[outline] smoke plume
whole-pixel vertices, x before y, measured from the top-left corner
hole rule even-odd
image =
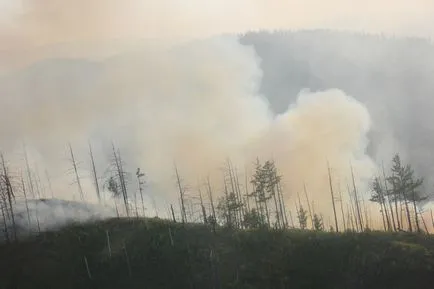
[[[185,183],[193,187],[205,177],[211,174],[213,183],[218,189],[222,179],[220,168],[226,158],[231,158],[241,172],[245,166],[248,173],[255,158],[275,160],[284,178],[285,195],[288,199],[307,185],[312,199],[325,209],[330,209],[327,163],[331,166],[334,183],[345,185],[349,178],[350,164],[354,167],[358,184],[362,187],[375,171],[375,165],[365,153],[367,144],[366,135],[370,128],[370,115],[363,105],[338,89],[314,92],[303,91],[285,113],[275,115],[271,110],[265,96],[259,93],[262,75],[260,60],[252,47],[241,45],[235,36],[211,36],[227,32],[240,32],[253,28],[273,28],[306,26],[304,22],[284,23],[282,19],[292,19],[265,7],[263,1],[227,3],[200,4],[196,13],[186,5],[173,1],[159,1],[159,5],[149,1],[87,1],[65,1],[37,0],[24,2],[19,14],[0,30],[1,43],[7,43],[1,52],[0,61],[7,69],[1,73],[0,85],[1,105],[8,108],[0,116],[0,131],[3,149],[15,167],[22,167],[22,141],[28,145],[32,168],[37,163],[40,171],[47,169],[52,175],[53,189],[58,197],[71,198],[72,186],[65,187],[69,164],[65,142],[71,142],[79,160],[87,195],[93,195],[88,165],[87,140],[94,145],[97,168],[102,178],[110,162],[112,139],[120,149],[131,173],[138,167],[146,171],[154,192],[158,192],[161,199],[175,203],[177,195],[173,177],[174,162],[178,166]],[[312,15],[312,21],[306,25],[321,26],[326,16]],[[249,16],[246,8],[239,19],[235,10],[240,7],[254,8]],[[221,29],[219,18],[228,16]],[[200,40],[184,40],[201,36]]]
[[[87,158],[85,151],[88,138],[97,143],[107,141],[97,153],[102,167],[108,167],[110,152],[110,139],[115,139],[124,154],[124,159],[132,171],[134,167],[142,167],[166,198],[172,201],[176,196],[173,179],[173,163],[177,163],[185,183],[196,185],[198,180],[210,174],[218,187],[222,183],[219,169],[226,158],[232,158],[239,169],[250,166],[257,157],[263,159],[274,158],[284,176],[286,194],[288,198],[306,183],[313,197],[321,204],[329,198],[327,160],[332,167],[334,179],[345,182],[348,177],[350,161],[354,166],[359,180],[371,177],[374,167],[371,160],[365,155],[366,135],[370,126],[369,114],[364,106],[337,89],[323,92],[301,92],[297,101],[283,114],[273,116],[265,97],[258,92],[262,74],[260,62],[252,48],[241,45],[236,37],[216,37],[209,39],[191,42],[164,50],[147,49],[123,54],[98,62],[84,63],[50,61],[14,75],[0,87],[4,95],[13,96],[8,114],[2,114],[2,123],[9,123],[2,131],[14,135],[15,145],[24,139],[33,146],[51,171],[67,171],[68,166],[64,156],[62,162],[52,156],[59,156],[64,148],[60,143],[71,140],[78,146],[78,158]],[[61,188],[60,175],[55,190],[67,195],[70,188]],[[87,68],[84,76],[76,65]]]

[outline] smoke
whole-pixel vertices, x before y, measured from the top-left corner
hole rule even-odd
[[[96,157],[102,172],[109,165],[111,145],[110,140],[115,139],[130,170],[134,172],[136,167],[142,167],[155,184],[155,189],[163,194],[162,198],[172,202],[176,199],[173,164],[177,164],[185,183],[194,187],[198,181],[210,174],[216,187],[221,186],[222,174],[220,168],[227,157],[231,157],[238,168],[250,167],[256,158],[274,158],[285,179],[285,193],[287,198],[299,191],[305,182],[309,187],[310,195],[320,204],[329,199],[327,160],[333,169],[333,178],[343,183],[347,180],[351,161],[357,173],[357,180],[362,183],[371,176],[375,168],[365,151],[367,143],[366,135],[370,127],[369,114],[364,106],[338,89],[321,92],[301,92],[296,102],[285,113],[278,115],[273,114],[265,97],[258,93],[262,75],[260,61],[251,47],[241,45],[236,37],[215,37],[209,39],[194,41],[167,49],[142,49],[108,58],[99,62],[64,61],[60,60],[44,62],[11,76],[0,85],[1,95],[9,95],[9,112],[2,115],[2,130],[15,137],[7,139],[16,145],[23,139],[37,151],[43,164],[51,171],[60,172],[55,187],[56,194],[67,197],[72,188],[61,188],[66,176],[60,176],[70,166],[64,158],[59,162],[60,149],[66,151],[61,143],[72,140],[79,159],[87,158],[87,138],[97,145]],[[85,168],[80,175],[89,176]],[[90,180],[86,191],[92,191]]]
[[[53,190],[57,197],[72,198],[73,186],[65,186],[72,177],[65,174],[70,166],[65,143],[70,141],[75,149],[87,197],[93,191],[88,168],[87,140],[91,139],[100,176],[104,177],[111,158],[111,141],[115,140],[131,173],[138,167],[146,171],[154,192],[163,200],[175,204],[177,196],[173,175],[174,162],[179,168],[184,182],[192,187],[210,174],[217,194],[221,194],[222,173],[219,168],[228,156],[241,171],[245,166],[249,172],[254,159],[275,159],[284,178],[285,195],[288,199],[307,185],[312,198],[328,212],[329,189],[327,167],[329,161],[335,183],[344,185],[349,177],[350,162],[354,167],[358,184],[363,186],[375,171],[375,165],[365,153],[367,144],[366,135],[370,128],[370,115],[363,105],[338,89],[316,92],[301,91],[296,102],[283,113],[276,116],[271,110],[265,96],[258,93],[262,77],[261,62],[252,47],[241,45],[236,36],[208,36],[228,32],[241,32],[249,28],[273,28],[303,25],[303,21],[291,23],[278,22],[288,18],[260,1],[248,2],[201,4],[197,1],[190,2],[199,5],[197,10],[191,10],[187,4],[173,1],[128,1],[68,1],[60,3],[49,0],[25,1],[11,24],[0,30],[1,43],[6,43],[0,56],[0,61],[7,69],[0,80],[1,105],[8,108],[0,116],[0,132],[3,149],[17,168],[23,166],[21,144],[24,139],[29,148],[31,167],[37,164],[41,173],[45,168],[52,174]],[[327,16],[312,15],[311,25],[321,25]],[[249,16],[246,7],[240,16],[234,11],[240,6],[254,8]],[[224,15],[228,19],[223,24],[218,19]],[[184,39],[203,37],[200,41]],[[129,182],[135,187],[133,174]]]
[[[17,233],[25,235],[29,233],[35,233],[41,231],[55,230],[66,225],[78,222],[85,222],[104,219],[116,216],[116,213],[111,209],[104,207],[87,204],[63,201],[64,200],[51,199],[49,200],[30,200],[27,204],[23,201],[19,201],[14,206],[15,225],[17,229]],[[13,225],[10,220],[7,224],[11,231],[13,227]],[[3,230],[0,234],[3,238]]]
[[[184,39],[208,37],[225,33],[241,33],[254,29],[283,29],[320,28],[354,30],[367,32],[432,37],[432,15],[434,6],[430,1],[420,0],[409,4],[405,1],[395,1],[393,5],[386,4],[371,0],[367,1],[355,1],[333,0],[326,3],[318,0],[301,1],[297,0],[292,1],[238,0],[234,1],[222,0],[203,1],[199,0],[180,1],[174,0],[150,1],[131,0],[126,2],[119,0],[81,0],[60,2],[53,0],[25,0],[21,1],[5,0],[0,3],[0,41],[2,45],[0,52],[0,64],[14,66],[41,58],[65,55],[76,56],[88,55],[99,56],[129,46],[135,46],[140,39],[152,39],[171,43]]]

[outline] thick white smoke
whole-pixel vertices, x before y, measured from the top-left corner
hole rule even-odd
[[[217,22],[212,26],[203,11],[225,11],[224,5],[208,6],[194,13],[187,6],[169,1],[157,5],[147,1],[132,1],[124,5],[124,1],[69,1],[60,3],[50,0],[24,1],[24,13],[0,30],[0,40],[7,45],[0,56],[0,61],[7,69],[0,80],[1,106],[9,108],[0,115],[1,145],[16,171],[23,167],[22,140],[27,142],[32,169],[37,164],[41,176],[46,169],[51,173],[54,196],[79,200],[77,195],[70,195],[76,187],[69,185],[74,176],[66,174],[70,166],[65,143],[70,141],[74,147],[87,197],[93,198],[86,141],[92,140],[99,173],[102,179],[110,161],[112,139],[120,149],[132,175],[132,188],[135,188],[133,174],[138,166],[147,172],[153,191],[159,193],[160,199],[176,204],[177,193],[174,184],[174,161],[178,166],[185,183],[189,185],[193,194],[195,185],[210,174],[217,193],[221,193],[221,165],[229,156],[241,172],[245,166],[248,171],[256,157],[275,160],[285,178],[285,196],[289,199],[306,183],[312,198],[329,211],[327,171],[327,159],[330,164],[335,182],[347,183],[350,162],[354,167],[359,186],[374,173],[374,164],[365,154],[366,142],[365,136],[370,126],[369,114],[361,104],[337,89],[323,92],[301,92],[297,102],[281,115],[273,115],[264,96],[258,93],[262,75],[260,62],[253,48],[241,45],[236,37],[214,37],[182,43],[174,39],[189,37],[206,36],[223,32],[237,32],[256,27],[280,27],[279,23],[268,22],[265,17],[244,17],[240,27],[233,28],[234,20],[228,21],[225,30],[217,29]],[[258,1],[253,5],[259,14],[264,3]],[[147,40],[134,42],[140,35]],[[9,67],[21,68],[12,72]],[[235,7],[247,4],[239,2]]]
[[[358,182],[373,175],[374,165],[365,154],[366,142],[365,136],[370,126],[369,114],[364,106],[338,90],[312,93],[307,91],[301,93],[297,102],[281,115],[273,115],[265,98],[258,93],[261,77],[260,61],[252,48],[240,44],[236,37],[216,37],[162,50],[148,49],[122,54],[97,63],[93,73],[85,75],[80,72],[69,78],[71,71],[62,72],[63,62],[54,71],[54,75],[46,74],[50,69],[42,64],[32,70],[11,77],[12,81],[5,82],[0,88],[15,96],[8,114],[2,115],[3,122],[10,124],[3,129],[14,133],[16,144],[25,137],[30,145],[34,145],[50,171],[66,172],[69,165],[64,158],[60,160],[53,143],[58,145],[57,150],[65,151],[61,143],[71,140],[78,145],[77,158],[87,159],[85,152],[88,137],[94,142],[106,142],[97,153],[101,167],[108,167],[110,152],[110,139],[116,140],[131,171],[140,166],[147,172],[149,177],[163,193],[163,198],[176,203],[173,166],[176,161],[186,184],[193,186],[210,173],[216,186],[221,186],[221,166],[227,157],[233,158],[238,168],[249,167],[257,157],[275,159],[285,179],[285,193],[287,198],[299,191],[305,182],[309,187],[310,194],[328,210],[329,193],[327,171],[327,159],[332,167],[334,180],[347,183],[350,162],[354,165]],[[55,191],[66,198],[72,187],[64,187],[65,177],[59,173]],[[25,108],[29,100],[35,104]],[[88,191],[92,191],[89,181]]]

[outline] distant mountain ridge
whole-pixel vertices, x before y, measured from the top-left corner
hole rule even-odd
[[[433,185],[434,155],[430,152],[434,146],[434,113],[434,84],[432,80],[434,73],[434,46],[431,40],[418,38],[397,38],[378,35],[369,35],[320,30],[316,31],[284,31],[272,33],[267,32],[247,33],[240,38],[241,43],[253,46],[261,59],[261,64],[264,74],[260,90],[269,100],[274,112],[284,112],[290,103],[295,101],[297,93],[302,89],[321,90],[332,88],[339,88],[366,105],[373,119],[373,129],[369,137],[371,141],[369,152],[377,161],[388,161],[391,157],[384,152],[389,150],[386,146],[393,146]]]
[[[378,161],[388,162],[394,152],[400,152],[405,160],[411,163],[419,174],[425,177],[429,186],[427,192],[434,183],[434,156],[431,152],[434,147],[434,96],[434,83],[432,79],[434,75],[434,46],[431,40],[416,38],[396,38],[377,35],[322,30],[302,31],[254,32],[240,36],[240,43],[253,47],[260,58],[263,75],[260,91],[269,101],[273,110],[277,113],[285,111],[290,103],[294,102],[300,89],[322,90],[332,88],[341,89],[366,105],[373,119],[373,128],[369,136],[369,154]],[[0,78],[0,93],[13,97],[31,94],[35,97],[35,101],[45,101],[46,95],[60,93],[69,97],[86,97],[94,90],[93,83],[98,81],[100,73],[104,68],[102,63],[89,61],[84,59],[48,59],[35,64],[28,69],[17,72],[18,78],[13,88],[9,77]],[[13,135],[14,131],[5,131],[6,135]],[[49,85],[54,81],[55,86]],[[71,81],[74,86],[71,90]]]

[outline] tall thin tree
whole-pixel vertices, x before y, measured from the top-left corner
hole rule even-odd
[[[328,174],[329,180],[329,184],[330,188],[331,198],[333,209],[334,216],[335,220],[335,228],[336,232],[339,232],[338,220],[336,210],[335,204],[335,200],[333,186],[332,182],[331,171],[330,166],[328,160],[327,162]]]
[[[93,154],[92,147],[90,142],[88,142],[90,158],[91,159],[91,163],[92,171],[94,182],[96,194],[99,202],[101,202],[101,197],[99,183],[97,174],[96,169],[95,162]]]
[[[79,177],[77,165],[73,151],[71,143],[68,143],[71,159],[72,164],[75,175],[76,181],[78,188],[80,196],[81,201],[84,201],[84,195],[81,183],[80,177]]]

